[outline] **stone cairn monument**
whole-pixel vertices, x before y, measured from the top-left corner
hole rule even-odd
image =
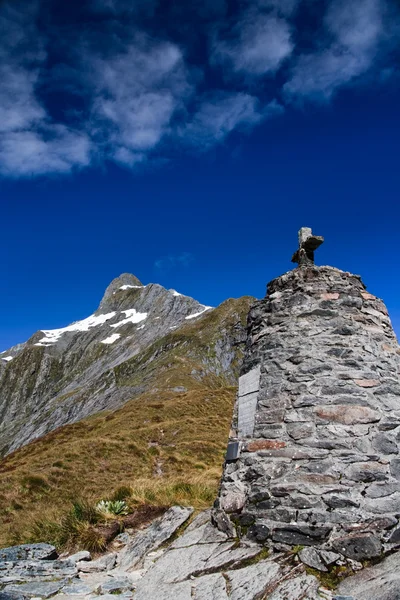
[[[338,554],[357,561],[379,557],[382,553],[400,545],[400,454],[400,351],[384,302],[367,292],[360,277],[329,266],[314,266],[314,252],[323,241],[322,237],[314,236],[308,227],[299,231],[299,248],[291,258],[299,266],[268,284],[266,297],[254,305],[249,313],[247,344],[224,471],[214,514],[214,521],[227,523],[227,515],[236,526],[240,536],[254,540],[276,550],[287,550],[295,546],[314,547],[326,565],[332,564]]]

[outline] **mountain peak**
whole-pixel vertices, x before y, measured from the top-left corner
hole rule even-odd
[[[144,287],[140,280],[132,274],[128,273],[123,273],[118,277],[112,280],[106,289],[100,304],[99,309],[100,311],[106,309],[109,299],[113,296],[116,291],[120,289],[124,289]]]

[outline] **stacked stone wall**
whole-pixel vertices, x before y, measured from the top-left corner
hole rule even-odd
[[[225,511],[239,527],[241,534],[278,548],[287,545],[317,545],[355,559],[373,558],[400,541],[400,529],[396,528],[400,514],[400,462],[399,453],[400,431],[400,351],[384,302],[367,292],[359,277],[330,267],[311,266],[296,269],[270,282],[266,298],[254,305],[249,314],[247,346],[240,383],[232,441],[240,441],[240,452],[237,458],[226,463],[217,505]]]

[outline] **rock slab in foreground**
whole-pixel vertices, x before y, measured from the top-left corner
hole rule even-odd
[[[118,568],[128,570],[139,566],[144,556],[149,552],[154,550],[169,539],[189,518],[193,512],[192,508],[176,506],[169,509],[163,516],[156,520],[147,528],[143,531],[139,532],[129,544],[120,552],[117,562]]]
[[[396,553],[388,557],[378,564],[364,569],[357,574],[343,581],[338,588],[338,595],[349,596],[356,600],[400,600],[400,553]]]

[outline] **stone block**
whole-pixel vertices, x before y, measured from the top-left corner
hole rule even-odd
[[[300,423],[287,423],[287,432],[293,439],[297,440],[310,437],[315,431],[316,427],[313,422],[304,422]]]
[[[365,489],[365,496],[371,498],[379,498],[383,497],[388,496],[396,492],[400,491],[400,482],[394,482],[396,483],[390,482],[392,483],[373,483]]]
[[[320,298],[323,300],[335,300],[339,299],[339,293],[337,292],[325,292],[320,295]]]
[[[285,543],[293,546],[296,545],[301,545],[310,546],[319,544],[326,540],[332,529],[331,527],[302,525],[296,524],[298,525],[289,525],[285,527],[275,527],[272,532],[272,537],[273,541]]]
[[[323,501],[332,509],[352,507],[359,507],[360,503],[351,498],[349,494],[345,494],[341,495],[337,494],[333,494],[331,495],[326,495],[322,496]]]
[[[371,461],[371,462],[354,463],[344,471],[347,478],[353,481],[359,482],[363,482],[386,481],[388,478],[388,470],[387,466],[380,463]]]
[[[368,388],[375,387],[379,385],[380,385],[380,381],[375,379],[354,379],[354,381],[359,387]]]
[[[325,421],[332,421],[349,425],[358,424],[364,424],[376,422],[381,419],[381,414],[377,411],[364,406],[350,406],[341,404],[341,405],[330,406],[328,405],[319,407],[315,409],[316,416]]]
[[[254,431],[254,437],[260,437],[268,439],[282,439],[286,434],[286,429],[285,425],[281,424],[277,424],[261,425],[256,424]]]
[[[273,440],[263,439],[258,440],[254,440],[245,444],[243,451],[252,452],[257,452],[261,450],[277,449],[286,447],[286,442],[272,439]]]
[[[306,547],[301,550],[298,555],[301,561],[308,566],[322,572],[329,572],[327,567],[322,560],[317,550],[312,547]]]
[[[380,556],[382,549],[381,541],[377,535],[369,533],[355,533],[347,536],[340,537],[332,541],[332,546],[336,551],[353,560],[360,561],[378,557]]]
[[[269,410],[259,408],[256,414],[256,424],[270,424],[281,423],[284,421],[285,411],[284,409]]]
[[[258,523],[251,526],[248,531],[248,537],[260,543],[266,542],[270,536],[270,529],[266,524]]]
[[[226,513],[239,512],[244,507],[246,500],[246,487],[242,482],[238,481],[233,483],[228,484],[224,484],[221,489],[220,498],[220,506]]]
[[[363,504],[363,509],[371,513],[378,514],[383,514],[385,513],[397,515],[399,514],[400,500],[400,492],[396,492],[388,496],[380,498],[369,499],[366,498]]]
[[[396,458],[391,460],[390,465],[390,470],[391,474],[396,480],[400,481],[400,458]]]

